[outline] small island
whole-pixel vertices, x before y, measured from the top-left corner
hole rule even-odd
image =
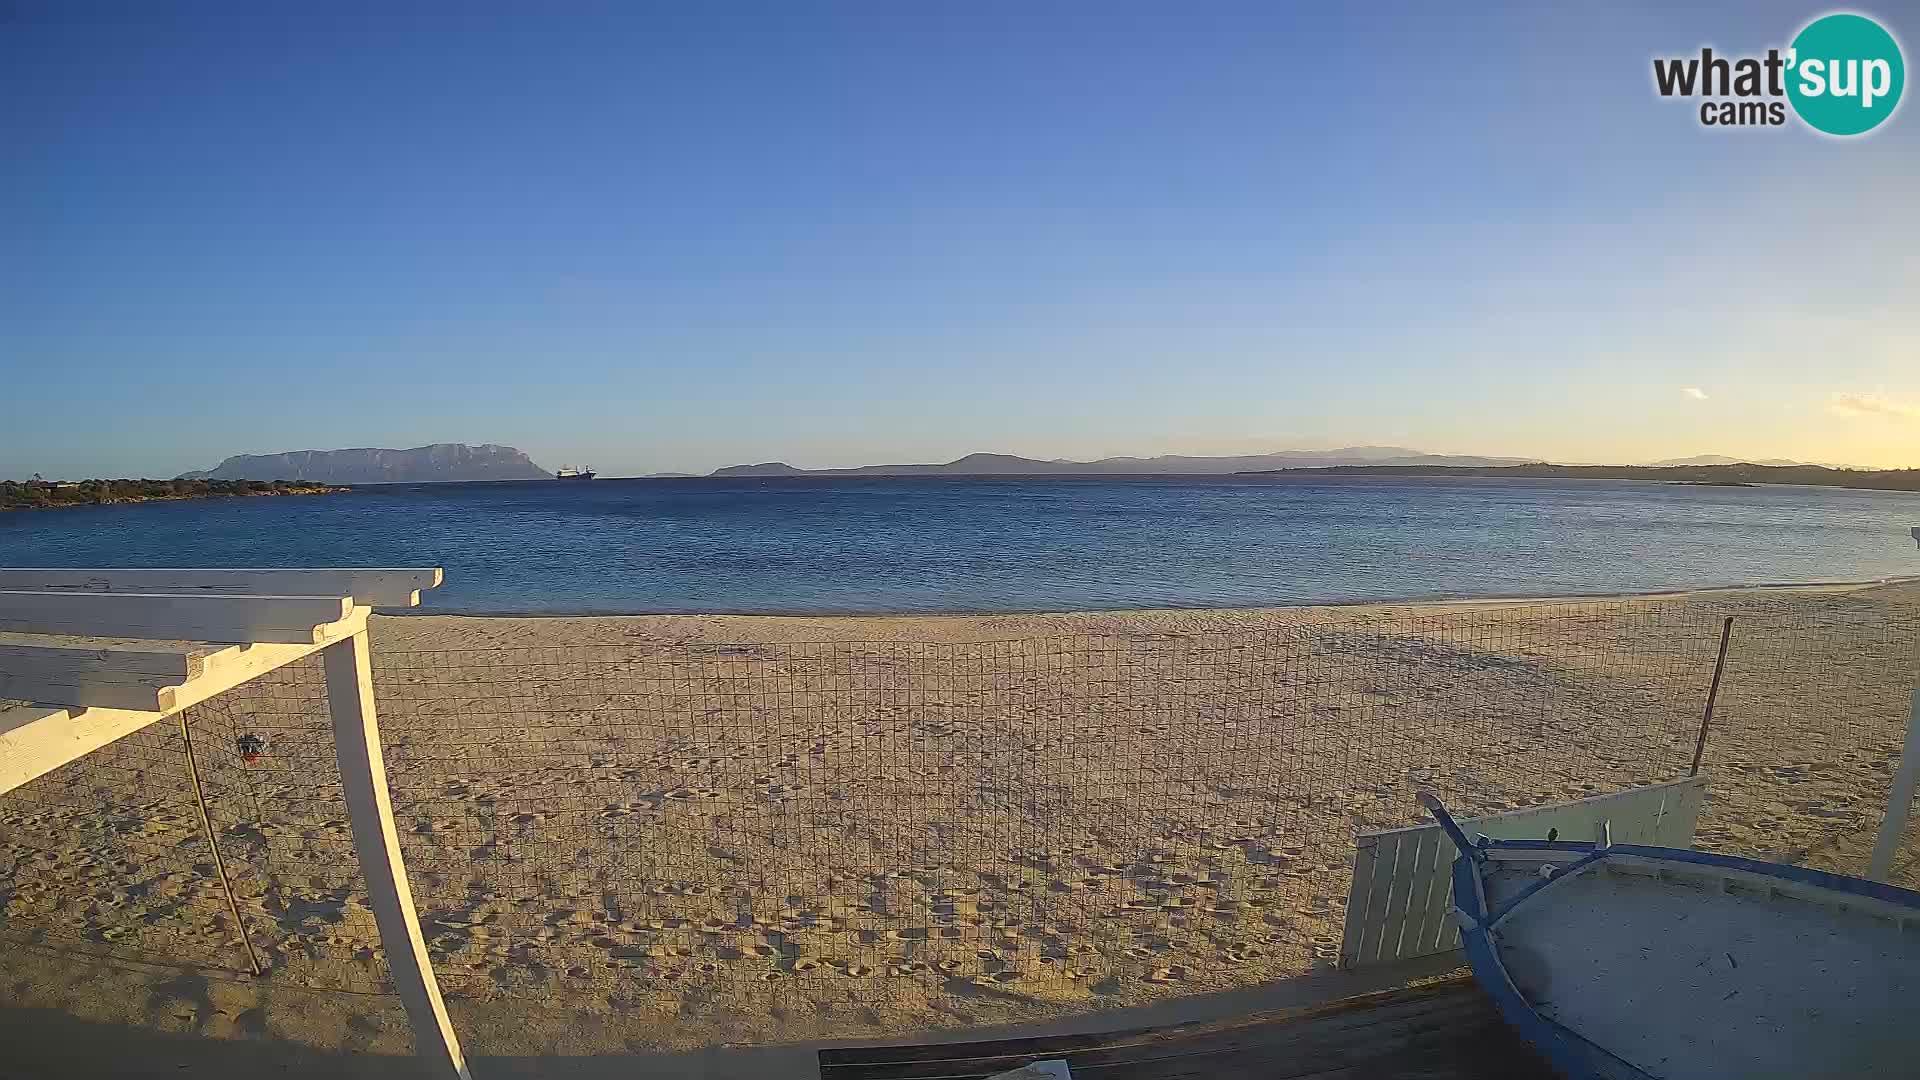
[[[0,481],[0,511],[43,509],[167,500],[253,496],[328,494],[349,491],[348,487],[298,481],[195,479],[156,480],[148,479],[91,480],[66,482],[35,479],[27,481]]]

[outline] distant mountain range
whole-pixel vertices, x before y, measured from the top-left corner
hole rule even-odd
[[[1150,457],[1117,456],[1088,461],[1036,459],[1004,454],[974,453],[946,463],[870,465],[835,469],[801,469],[784,462],[733,465],[713,471],[711,477],[858,476],[1220,475],[1305,470],[1362,470],[1409,473],[1486,471],[1486,475],[1597,476],[1684,479],[1675,472],[1655,473],[1651,470],[1763,469],[1765,478],[1749,482],[1836,483],[1835,479],[1816,477],[1840,467],[1773,459],[1753,461],[1713,454],[1663,460],[1640,466],[1568,466],[1547,464],[1537,458],[1430,454],[1406,447],[1369,445],[1323,450],[1283,450],[1263,454],[1220,456],[1167,455]],[[211,470],[183,473],[182,480],[283,480],[335,485],[549,479],[553,476],[515,447],[495,444],[442,444],[403,449],[361,448],[231,456]],[[686,477],[684,473],[651,473],[650,477]],[[1845,475],[1862,480],[1868,471],[1849,472]]]
[[[286,480],[334,484],[356,484],[551,479],[553,474],[539,467],[517,448],[500,445],[433,444],[409,449],[360,448],[331,450],[308,450],[262,455],[231,455],[212,470],[184,473],[179,479]]]
[[[1736,465],[1747,464],[1765,466],[1786,466],[1819,465],[1829,468],[1843,468],[1847,466],[1772,458],[1743,458],[1714,454],[1702,454],[1689,457],[1666,459],[1646,463],[1648,467],[1704,466]]]
[[[1920,491],[1920,469],[1888,470],[1834,469],[1816,465],[1765,466],[1751,463],[1665,466],[1562,465],[1533,463],[1502,467],[1445,467],[1385,465],[1341,466],[1304,470],[1262,470],[1249,475],[1280,475],[1303,474],[1474,477],[1534,479],[1626,479],[1713,486],[1746,487],[1769,484],[1824,486],[1863,489]]]
[[[812,475],[953,475],[984,476],[1121,474],[1138,475],[1219,475],[1261,470],[1363,465],[1485,467],[1531,463],[1538,459],[1425,454],[1408,448],[1387,446],[1359,446],[1320,451],[1294,450],[1255,455],[1205,456],[1109,457],[1091,461],[1043,460],[1002,454],[974,453],[946,463],[873,465],[836,469],[800,469],[784,462],[736,465],[714,470],[712,477],[766,477]]]

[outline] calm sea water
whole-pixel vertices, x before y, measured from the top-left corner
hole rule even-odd
[[[445,566],[447,585],[423,597],[425,609],[468,612],[867,612],[1060,610],[1160,606],[1244,606],[1445,596],[1578,593],[1865,578],[1920,573],[1920,555],[1906,531],[1920,521],[1920,494],[1805,488],[1707,488],[1636,482],[1311,477],[985,479],[883,478],[594,481],[385,486],[334,496],[189,501],[0,515],[0,566]]]

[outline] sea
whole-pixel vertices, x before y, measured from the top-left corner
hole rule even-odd
[[[1908,531],[1920,522],[1920,494],[1793,486],[1712,487],[1611,480],[1540,480],[1284,475],[1209,477],[828,477],[500,482],[363,486],[347,494],[175,501],[0,514],[0,566],[81,567],[444,566],[446,585],[423,596],[422,611],[477,613],[859,613],[1055,611],[1157,607],[1231,607],[1472,597],[1625,593],[1647,590],[1860,580],[1920,574],[1920,552]]]

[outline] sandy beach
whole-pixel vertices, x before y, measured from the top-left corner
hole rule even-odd
[[[470,1051],[481,1056],[589,1055],[900,1035],[1060,1020],[1324,977],[1337,953],[1354,832],[1417,821],[1416,790],[1434,790],[1468,814],[1589,795],[1685,774],[1726,615],[1735,626],[1705,763],[1712,791],[1697,846],[1859,872],[1878,825],[1919,667],[1920,584],[1744,591],[1622,600],[943,617],[381,617],[372,632],[395,805],[429,944]],[[314,667],[296,666],[246,694],[196,708],[191,721],[249,936],[271,969],[263,980],[235,973],[239,947],[208,877],[192,801],[176,789],[178,733],[152,729],[0,799],[9,870],[5,932],[14,943],[8,1005],[59,1011],[92,1026],[302,1046],[308,1064],[403,1053],[408,1039],[392,1000],[378,995],[377,937],[356,884]],[[1920,845],[1909,837],[1895,879],[1915,883]],[[250,762],[234,751],[240,736],[262,735],[266,751]]]

